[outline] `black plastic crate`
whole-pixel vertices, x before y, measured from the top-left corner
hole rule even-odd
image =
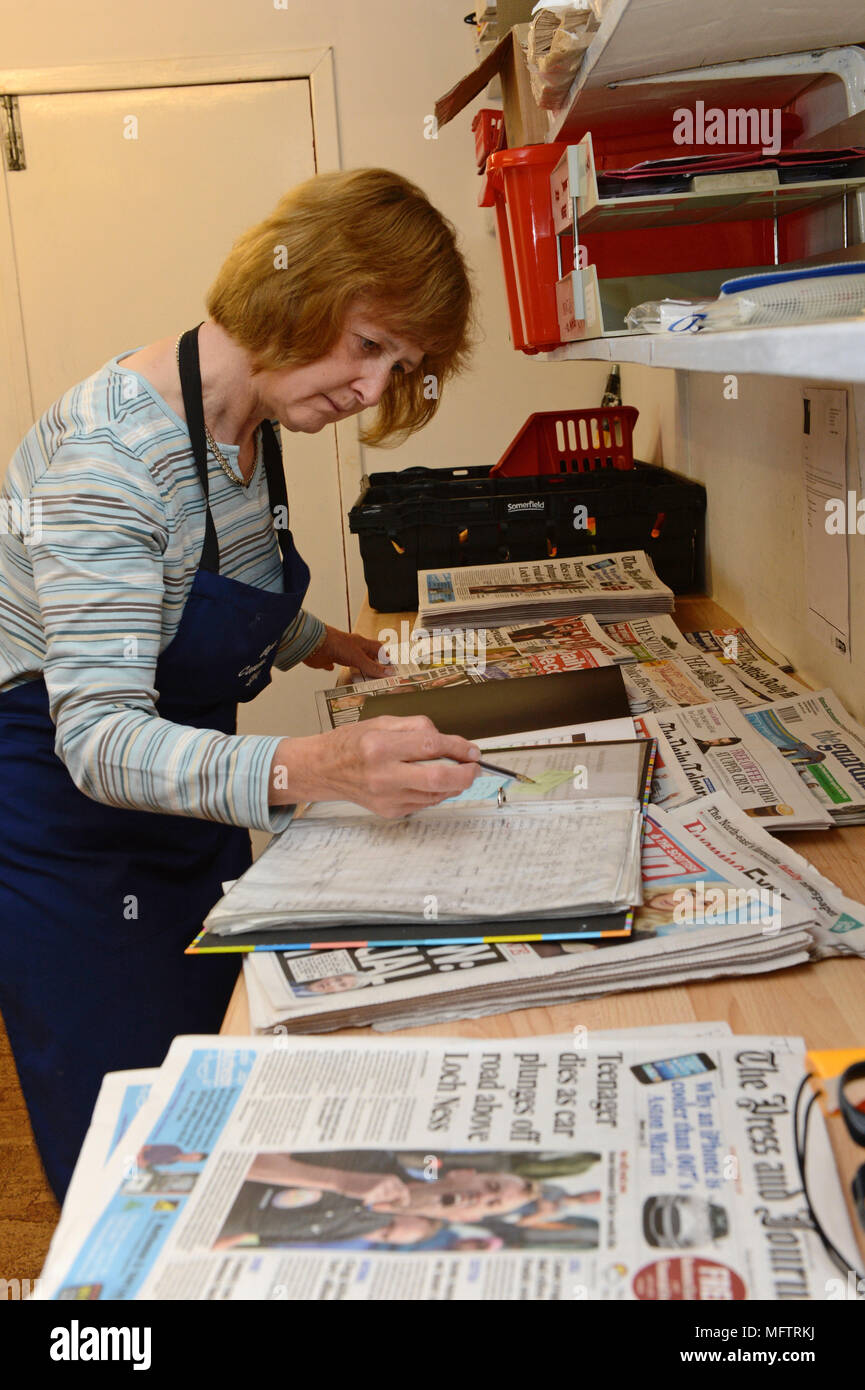
[[[662,580],[679,594],[703,589],[706,493],[703,485],[659,467],[637,462],[632,469],[527,477],[490,477],[486,466],[463,469],[412,469],[371,474],[349,516],[350,531],[358,536],[371,607],[390,612],[417,608],[417,570],[606,553],[634,549],[646,550]],[[595,530],[574,525],[583,519],[576,509],[584,506]]]

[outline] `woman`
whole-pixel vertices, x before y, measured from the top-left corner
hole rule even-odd
[[[250,864],[249,827],[280,831],[299,800],[347,798],[385,816],[400,816],[465,790],[475,776],[478,750],[461,738],[440,736],[427,719],[382,718],[298,739],[236,734],[236,707],[269,684],[271,667],[353,665],[365,676],[383,675],[375,642],[329,627],[302,608],[310,573],[292,543],[276,424],[307,434],[378,405],[366,443],[403,438],[432,418],[445,380],[465,364],[471,291],[451,227],[415,186],[388,171],[372,169],[316,177],[284,196],[272,215],[238,239],[207,298],[208,318],[200,327],[118,356],[60,398],[31,429],[14,456],[3,490],[8,514],[28,517],[30,526],[0,539],[0,1003],[49,1182],[62,1199],[104,1072],[160,1063],[174,1034],[217,1031],[236,975],[236,961],[185,958],[183,952],[222,888]],[[423,391],[431,373],[438,391]]]

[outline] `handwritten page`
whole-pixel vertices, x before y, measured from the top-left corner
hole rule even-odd
[[[639,900],[639,808],[637,802],[624,798],[613,801],[520,806],[488,814],[442,817],[424,811],[402,820],[359,819],[346,823],[298,820],[281,834],[211,912],[205,925],[225,934],[272,925],[281,927],[360,923],[412,923],[427,920],[470,922],[620,910]]]

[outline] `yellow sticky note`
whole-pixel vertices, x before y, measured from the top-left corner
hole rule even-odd
[[[534,777],[534,784],[518,783],[520,797],[532,795],[537,796],[542,796],[554,790],[561,785],[573,779],[574,775],[573,770],[563,769],[550,769]]]

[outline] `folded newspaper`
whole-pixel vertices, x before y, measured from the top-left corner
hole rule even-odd
[[[829,955],[865,953],[865,907],[851,901],[796,853],[767,834],[721,794],[669,814],[653,806],[647,815],[642,850],[643,904],[636,910],[631,937],[599,942],[569,941],[495,943],[392,949],[348,948],[331,951],[256,953],[243,963],[253,1029],[257,1032],[316,1032],[351,1026],[409,1027],[538,1006],[552,1006],[592,996],[695,979],[761,973]]]
[[[643,668],[632,675],[634,688],[628,691],[635,711],[658,708],[657,698],[664,704],[699,703],[707,698],[715,700],[732,698],[741,708],[763,701],[794,698],[809,692],[794,676],[785,673],[790,663],[771,647],[772,656],[764,649],[768,644],[741,628],[709,630],[683,634],[668,615],[639,617],[626,623],[608,624],[601,628],[608,640],[629,652],[640,663],[663,661],[669,676],[657,668]],[[687,682],[697,687],[697,698],[680,698],[687,694]],[[668,698],[663,700],[663,689],[668,683],[671,687]],[[695,660],[695,649],[706,661]]]
[[[476,1041],[462,1038],[377,1040],[178,1038],[113,1152],[104,1156],[111,1121],[98,1118],[73,1180],[74,1210],[68,1202],[35,1295],[38,1300],[339,1300],[819,1300],[836,1297],[837,1272],[812,1221],[799,1176],[796,1123],[806,1071],[805,1043],[799,1038],[713,1035],[712,1030],[595,1036],[578,1027],[571,1036]],[[813,1107],[806,1151],[810,1200],[826,1233],[853,1268],[856,1247],[822,1113]]]
[[[687,707],[720,700],[729,700],[741,708],[752,708],[761,698],[739,680],[731,669],[710,655],[694,652],[676,658],[636,663],[623,668],[622,672],[632,715],[651,710],[660,710],[672,705]]]
[[[659,579],[647,554],[641,550],[588,557],[418,571],[418,624],[427,631],[459,627],[488,628],[592,613],[600,622],[654,612],[672,612],[674,598],[672,590]]]
[[[832,818],[812,793],[808,785],[796,775],[796,768],[780,747],[762,735],[760,724],[754,727],[758,711],[741,711],[733,702],[723,701],[686,707],[669,708],[635,717],[635,727],[645,736],[656,740],[657,749],[651,800],[669,809],[719,790],[726,792],[746,814],[774,833],[831,827]]]
[[[770,744],[774,745],[795,771],[813,799],[838,826],[865,823],[865,729],[854,720],[831,689],[808,693],[792,700],[782,700],[747,712],[748,723]]]
[[[703,650],[733,661],[757,660],[787,671],[792,671],[793,667],[788,657],[774,648],[760,632],[753,628],[729,627],[691,631],[685,634],[688,641]]]

